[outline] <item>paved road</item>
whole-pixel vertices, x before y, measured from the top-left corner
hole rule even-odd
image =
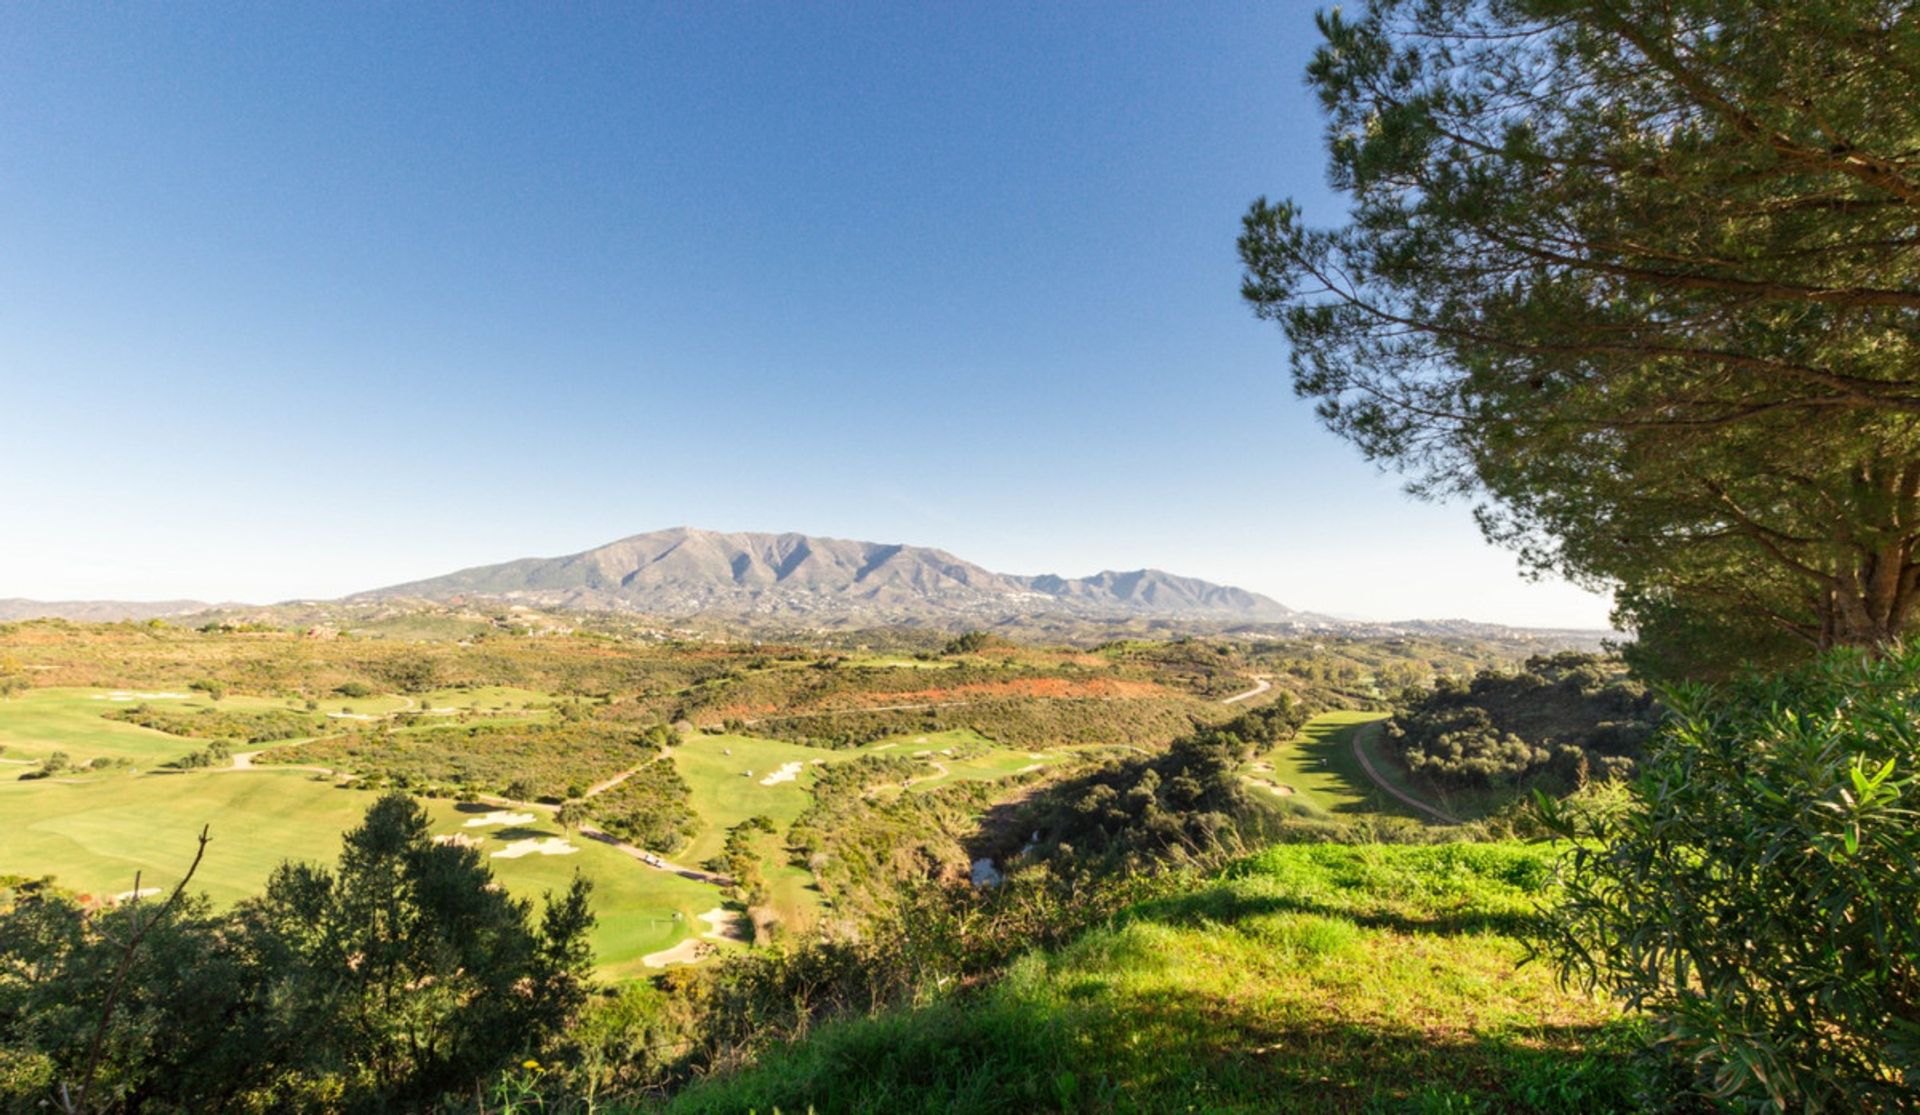
[[[1405,793],[1388,782],[1378,773],[1362,745],[1362,740],[1370,732],[1380,732],[1382,721],[1360,725],[1353,735],[1353,752],[1362,769],[1375,784],[1401,802],[1445,824],[1454,825],[1463,824],[1461,820],[1433,806],[1427,804]]]
[[[1256,678],[1257,683],[1255,687],[1247,691],[1224,698],[1222,704],[1234,704],[1254,697],[1269,691],[1273,686],[1267,678]]]

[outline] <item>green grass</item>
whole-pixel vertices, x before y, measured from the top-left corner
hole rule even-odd
[[[757,815],[767,815],[783,831],[811,802],[812,765],[814,760],[838,761],[852,756],[855,752],[834,752],[783,742],[739,735],[698,735],[674,746],[672,760],[689,786],[690,807],[703,819],[703,827],[687,848],[675,854],[676,860],[698,864],[719,853],[728,828]],[[796,779],[766,786],[760,782],[784,765],[796,762],[804,764]]]
[[[416,700],[423,710],[439,711],[443,710],[491,712],[549,705],[553,699],[548,695],[537,691],[503,686],[485,686],[469,688],[438,689],[418,696]]]
[[[0,760],[41,760],[56,751],[65,751],[77,766],[95,758],[123,759],[139,764],[153,764],[171,759],[201,747],[203,743],[104,718],[102,713],[138,703],[135,699],[111,700],[112,691],[99,689],[35,688],[0,702]],[[152,703],[191,709],[208,706],[206,698],[196,694],[192,699],[152,698]],[[0,764],[0,783],[11,778],[10,771],[28,769],[18,763]]]
[[[1279,744],[1257,757],[1247,776],[1292,787],[1294,794],[1284,800],[1297,808],[1347,819],[1366,814],[1420,816],[1383,792],[1366,775],[1351,751],[1355,732],[1383,718],[1384,713],[1337,711],[1321,714],[1307,723],[1296,740]],[[1262,763],[1272,766],[1270,771],[1257,768]]]
[[[996,780],[1057,764],[1067,759],[1066,753],[1054,750],[1030,752],[1023,750],[998,749],[969,759],[953,759],[934,753],[930,758],[939,762],[948,772],[916,780],[909,788],[910,792],[919,792],[957,781]]]
[[[1470,821],[1485,817],[1526,794],[1526,790],[1510,787],[1484,788],[1450,788],[1434,784],[1428,779],[1415,779],[1398,756],[1392,753],[1387,744],[1384,719],[1363,730],[1358,739],[1359,746],[1365,750],[1380,777],[1396,788],[1420,801],[1426,802],[1461,820]]]
[[[162,763],[202,747],[205,743],[104,718],[103,713],[145,702],[165,708],[192,711],[209,708],[242,711],[269,709],[306,710],[304,701],[231,694],[218,701],[184,689],[114,690],[91,688],[34,688],[0,703],[0,782],[9,778],[9,767],[26,768],[19,760],[36,762],[56,751],[66,751],[77,766],[95,758],[124,759],[137,765]],[[338,725],[360,723],[419,706],[429,699],[442,706],[493,710],[511,703],[545,700],[540,694],[522,690],[445,690],[419,698],[380,694],[361,699],[333,697],[318,701],[316,710]],[[299,741],[276,741],[275,747]]]
[[[897,735],[860,749],[860,753],[877,753],[924,758],[945,767],[945,773],[932,771],[914,781],[909,790],[919,792],[958,781],[996,780],[1063,762],[1072,752],[1066,749],[1029,750],[994,747],[990,740],[969,728]],[[953,750],[973,750],[984,745],[993,749],[967,758],[954,758],[941,752]]]
[[[374,795],[314,781],[298,771],[267,770],[102,776],[81,784],[0,782],[0,813],[8,822],[7,837],[0,841],[0,874],[53,875],[66,887],[107,896],[132,890],[135,872],[143,873],[142,886],[172,886],[190,860],[201,825],[210,825],[213,839],[193,885],[223,906],[260,891],[273,867],[287,859],[331,862],[337,857],[341,833],[359,822]],[[595,883],[594,905],[601,917],[592,939],[604,974],[614,978],[639,974],[641,956],[670,946],[700,925],[692,917],[721,903],[718,889],[642,865],[606,846],[576,838],[577,854],[491,858],[508,840],[563,835],[545,816],[511,830],[465,827],[472,815],[447,802],[428,802],[437,830],[479,836],[497,878],[511,891],[529,897],[565,887],[577,869]]]
[[[1546,969],[1519,965],[1524,950],[1513,934],[1524,925],[1549,876],[1549,850],[1515,845],[1373,846],[1297,845],[1273,848],[1184,893],[1136,906],[1061,950],[1024,956],[998,985],[915,1009],[821,1027],[805,1041],[771,1051],[750,1068],[696,1085],[665,1106],[672,1112],[1162,1112],[1346,1112],[1613,1111],[1630,1109],[1634,1081],[1626,1053],[1635,1036],[1611,1006],[1560,990]]]

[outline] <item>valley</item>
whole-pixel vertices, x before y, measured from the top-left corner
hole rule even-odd
[[[703,939],[684,959],[739,946],[702,936],[700,916],[716,909],[759,927],[759,940],[803,936],[835,920],[834,902],[792,849],[791,827],[819,805],[814,790],[834,770],[862,768],[858,792],[874,800],[962,792],[979,813],[1044,781],[1279,695],[1317,691],[1313,681],[1276,685],[1245,650],[1118,645],[1102,651],[987,645],[973,652],[832,652],[744,644],[673,647],[556,637],[440,642],[303,638],[297,632],[190,630],[157,623],[89,626],[47,621],[15,625],[0,636],[0,663],[39,684],[0,700],[0,805],[11,834],[0,846],[0,878],[48,878],[94,902],[176,880],[203,825],[213,838],[194,884],[222,906],[256,893],[283,860],[331,861],[340,836],[383,789],[402,788],[426,801],[436,838],[472,844],[511,893],[532,898],[561,888],[576,871],[596,885],[595,961],[604,978],[627,979],[652,970],[646,960]],[[1372,713],[1328,712],[1248,775],[1262,785],[1285,785],[1292,808],[1329,814],[1393,809],[1353,768],[1336,741]],[[720,866],[731,832],[756,820],[771,826],[750,853],[761,890],[749,895]],[[966,864],[959,827],[934,842],[958,869]],[[1458,662],[1485,652],[1456,648]]]

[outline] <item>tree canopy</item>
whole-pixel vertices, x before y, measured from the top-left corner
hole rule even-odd
[[[49,887],[30,887],[0,910],[0,1109],[128,1110],[422,1110],[446,1093],[464,1094],[528,1053],[545,1052],[584,1006],[591,983],[589,885],[580,878],[541,909],[503,893],[474,849],[431,839],[425,809],[404,794],[389,794],[374,802],[362,824],[345,834],[339,868],[288,862],[274,872],[264,893],[223,914],[181,886],[154,910],[139,900],[94,910]]]
[[[1920,87],[1920,19],[1911,4],[1838,1],[1758,5],[1742,0],[1375,0],[1354,17],[1326,13],[1309,78],[1326,112],[1332,182],[1352,203],[1343,227],[1311,228],[1293,202],[1255,202],[1240,237],[1245,299],[1289,337],[1295,387],[1370,457],[1401,467],[1421,494],[1475,494],[1484,531],[1519,550],[1526,565],[1617,592],[1618,619],[1657,641],[1685,644],[1703,627],[1725,632],[1747,657],[1783,657],[1795,647],[1884,644],[1909,625],[1920,587],[1920,98],[1889,92]]]

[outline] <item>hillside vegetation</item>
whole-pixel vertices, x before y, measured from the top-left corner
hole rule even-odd
[[[696,1086],[667,1104],[633,1110],[684,1112],[789,1111],[899,1113],[1038,1111],[1624,1111],[1636,1109],[1641,1082],[1630,1062],[1636,1029],[1606,1003],[1561,990],[1543,965],[1519,966],[1538,902],[1548,898],[1555,853],[1546,848],[1491,844],[1432,847],[1284,845],[1234,863],[1223,873],[1129,907],[1063,947],[1024,955],[989,990],[822,1028],[803,1042],[771,1051],[745,1071]]]
[[[1462,813],[1477,813],[1510,799],[1515,792],[1536,788],[1563,795],[1592,781],[1630,778],[1643,746],[1663,714],[1657,699],[1646,685],[1629,677],[1622,662],[1593,655],[1567,652],[1530,658],[1517,670],[1481,670],[1468,679],[1442,678],[1430,689],[1410,689],[1402,693],[1385,728],[1386,748],[1405,768],[1411,785]]]

